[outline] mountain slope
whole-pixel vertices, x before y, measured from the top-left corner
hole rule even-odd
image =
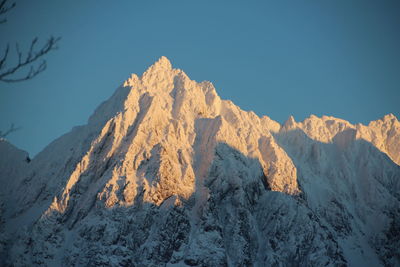
[[[93,114],[86,125],[77,127],[51,144],[29,163],[0,165],[0,177],[2,184],[12,180],[7,191],[2,192],[1,234],[3,238],[1,260],[6,264],[24,265],[135,266],[204,266],[331,265],[369,266],[399,264],[400,200],[400,124],[396,117],[389,115],[368,125],[356,125],[331,117],[311,117],[299,123],[291,117],[283,126],[265,116],[261,118],[252,112],[243,111],[230,101],[221,100],[210,82],[195,83],[180,69],[173,69],[168,59],[162,57],[140,77],[134,74],[105,102]],[[12,159],[4,156],[0,164]]]

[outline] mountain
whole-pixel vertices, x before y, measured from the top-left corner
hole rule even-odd
[[[4,140],[0,141],[0,237],[0,260],[4,266],[307,266],[392,266],[400,264],[400,123],[392,113],[366,126],[331,117],[311,117],[297,123],[292,116],[282,125],[266,116],[260,118],[255,113],[241,110],[230,101],[220,99],[211,82],[194,82],[181,70],[172,68],[168,58],[162,57],[140,77],[134,74],[117,89],[113,96],[98,107],[86,125],[76,127],[50,144],[30,161],[27,153],[16,148]]]

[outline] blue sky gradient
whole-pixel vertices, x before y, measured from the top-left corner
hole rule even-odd
[[[82,1],[26,0],[17,2],[17,7],[8,14],[8,23],[0,25],[0,46],[19,41],[26,50],[33,37],[37,36],[44,40],[51,35],[61,36],[60,49],[48,55],[48,69],[34,80],[12,84],[0,84],[0,129],[6,129],[12,123],[23,128],[8,137],[11,142],[34,155],[56,138],[70,130],[74,126],[84,124],[96,107],[110,96],[119,85],[133,73],[140,74],[162,55],[167,56],[175,67],[182,69],[193,79],[198,81],[207,80],[213,82],[220,96],[231,100],[245,110],[252,110],[259,115],[266,115],[282,123],[292,114],[298,122],[312,114],[319,116],[329,115],[345,119],[353,123],[367,123],[389,113],[400,116],[400,1],[394,1],[199,1],[111,1],[94,0]]]

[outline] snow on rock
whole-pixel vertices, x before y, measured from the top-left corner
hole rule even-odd
[[[320,118],[313,115],[296,125],[299,128],[305,132],[311,139],[326,143],[332,142],[337,135],[344,132],[349,129],[355,130],[355,135],[346,137],[348,140],[353,139],[362,139],[370,143],[378,149],[389,156],[394,162],[400,165],[400,122],[393,114],[389,114],[380,119],[375,121],[371,121],[368,126],[360,124],[354,125],[344,120],[328,116],[323,116]]]
[[[0,180],[2,185],[0,189],[0,194],[10,194],[9,189],[16,187],[14,184],[18,184],[18,180],[24,172],[31,160],[30,159],[27,152],[21,150],[17,148],[4,139],[0,138]]]
[[[11,237],[10,232],[6,228],[6,224],[10,215],[10,214],[15,207],[14,198],[17,193],[17,188],[21,182],[21,178],[29,165],[30,159],[27,152],[20,150],[8,142],[8,141],[0,137],[0,181],[1,185],[0,190],[0,261],[5,258],[6,254],[7,240]]]
[[[283,126],[266,116],[261,118],[252,112],[243,111],[229,100],[221,100],[211,82],[194,82],[181,70],[173,68],[167,57],[162,57],[140,77],[134,74],[120,86],[112,97],[100,105],[89,119],[87,125],[76,127],[70,132],[54,141],[30,162],[26,160],[27,154],[0,140],[0,179],[11,188],[1,191],[1,241],[0,259],[5,265],[104,266],[228,266],[311,265],[364,266],[381,264],[392,265],[399,264],[400,149],[400,123],[393,114],[365,126],[326,116],[319,118],[313,115],[302,122],[297,122],[291,116]]]

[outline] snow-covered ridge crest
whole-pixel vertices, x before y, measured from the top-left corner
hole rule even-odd
[[[327,116],[317,117],[313,115],[299,123],[292,116],[282,125],[266,116],[260,118],[252,111],[244,111],[230,101],[221,99],[210,81],[197,82],[190,79],[182,70],[173,68],[167,57],[162,57],[140,76],[133,74],[116,91],[111,98],[98,107],[85,126],[80,126],[56,140],[29,163],[26,159],[27,154],[1,140],[0,152],[0,180],[8,189],[0,191],[0,208],[0,260],[22,266],[39,264],[77,266],[103,265],[184,266],[250,266],[293,265],[293,261],[302,266],[398,264],[400,242],[392,234],[400,231],[400,166],[400,128],[398,120],[392,113],[366,126]]]
[[[354,130],[354,135],[347,135],[348,142],[356,140],[364,140],[372,144],[378,149],[389,156],[396,164],[400,165],[400,123],[396,116],[389,114],[375,121],[371,121],[368,125],[358,124],[354,125],[347,121],[330,116],[323,116],[320,118],[314,115],[312,115],[301,122],[296,122],[292,116],[286,121],[283,128],[287,130],[301,129],[309,137],[314,140],[325,143],[329,143],[334,142],[335,137],[339,137],[341,133],[351,130]]]

